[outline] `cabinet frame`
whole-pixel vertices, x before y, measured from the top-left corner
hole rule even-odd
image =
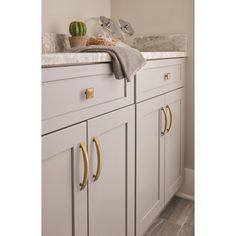
[[[164,126],[161,109],[164,105],[164,96],[160,96],[140,103],[136,105],[136,236],[141,236],[147,229],[164,207],[164,136],[159,135]],[[147,133],[146,129],[149,126],[151,132]],[[144,168],[148,165],[149,169],[145,171]],[[151,189],[147,190],[150,182]],[[150,173],[150,168],[152,168],[152,173]],[[147,124],[143,123],[145,122],[150,122]],[[151,135],[152,140],[149,140]],[[147,160],[152,163],[147,163]],[[152,120],[145,120],[149,118]],[[152,200],[152,206],[150,204]],[[144,208],[146,204],[146,208]]]
[[[91,210],[89,201],[93,186],[92,178],[94,173],[90,172],[90,179],[87,186],[84,190],[79,191],[79,181],[82,177],[83,168],[78,163],[78,137],[79,127],[83,127],[86,136],[85,141],[90,158],[91,154],[92,137],[99,134],[100,127],[96,128],[99,122],[91,129],[93,121],[103,119],[114,116],[112,119],[116,120],[117,124],[123,125],[124,121],[128,124],[126,136],[134,143],[126,148],[126,154],[131,156],[126,163],[126,195],[126,223],[125,236],[141,236],[151,224],[151,220],[146,222],[136,218],[139,211],[137,204],[141,201],[138,197],[139,181],[137,173],[139,167],[138,158],[139,158],[138,147],[140,141],[138,127],[140,121],[138,115],[140,108],[145,113],[145,104],[151,104],[156,101],[153,111],[157,112],[157,117],[159,133],[163,129],[164,125],[164,118],[160,110],[161,108],[169,104],[177,98],[181,99],[181,115],[180,119],[181,153],[181,175],[174,185],[167,190],[167,186],[165,186],[166,176],[166,153],[167,136],[159,134],[158,142],[159,154],[159,166],[159,195],[160,199],[155,210],[150,209],[150,219],[154,220],[173,196],[181,185],[184,178],[184,95],[185,69],[185,58],[177,58],[173,59],[165,59],[148,61],[142,72],[137,73],[134,79],[130,83],[125,82],[124,87],[124,96],[118,99],[78,110],[53,117],[42,121],[42,132],[43,136],[42,140],[43,150],[42,148],[43,163],[50,159],[52,156],[69,149],[71,150],[71,200],[71,210],[72,218],[67,223],[71,220],[71,236],[96,236],[91,234],[89,223]],[[42,68],[42,84],[52,83],[85,77],[94,76],[111,75],[111,67],[110,63],[102,63],[102,64],[67,66],[48,68]],[[154,83],[149,81],[152,87],[146,93],[141,85],[149,78],[144,78],[148,69],[156,71],[159,67],[164,69],[168,67],[173,74],[178,74],[178,79],[171,81],[171,79],[159,87]],[[133,117],[129,117],[129,112],[133,112]],[[42,235],[45,236],[55,236],[53,235]],[[120,118],[124,119],[121,123]]]
[[[105,88],[111,92],[115,85],[119,84],[120,88],[120,93],[122,93],[120,96],[110,100],[105,100],[102,102],[97,104],[82,108],[75,108],[70,111],[65,112],[48,118],[42,119],[42,133],[43,135],[66,127],[77,123],[82,122],[97,116],[108,113],[114,110],[119,109],[126,106],[134,104],[134,79],[129,82],[122,80],[116,80],[112,74],[111,63],[104,63],[100,64],[84,65],[72,66],[68,66],[48,68],[42,68],[42,113],[44,114],[48,110],[47,97],[51,98],[50,97],[50,91],[54,91],[56,84],[66,83],[75,80],[80,81],[78,88],[78,104],[80,101],[81,91],[82,87],[84,89],[96,86],[101,91],[103,87],[100,86],[99,81],[99,77],[104,85],[106,78],[110,80],[109,83],[110,84],[109,88]],[[62,90],[61,93],[63,97],[65,92],[59,85],[58,88]],[[92,99],[90,101],[85,99],[84,103],[91,103]],[[51,101],[54,105],[56,98],[51,99]],[[95,100],[96,98],[96,89],[94,92]],[[89,83],[89,85],[85,85],[82,83]],[[91,83],[87,81],[91,78]],[[94,79],[96,76],[98,79]],[[57,106],[61,106],[58,103]],[[73,102],[76,103],[76,100]]]
[[[170,130],[170,132],[165,135],[164,134],[165,144],[165,205],[169,204],[168,203],[181,186],[183,182],[184,176],[184,119],[184,106],[185,102],[184,95],[184,88],[181,88],[165,94],[165,106],[169,105],[171,110],[172,108],[171,104],[174,103],[179,102],[180,109],[179,112],[179,123],[180,128],[179,132],[180,140],[179,138],[180,144],[179,142],[180,167],[179,178],[173,183],[171,187],[167,188],[167,181],[168,177],[167,168],[167,158],[168,158],[166,149],[171,147],[167,147],[169,140],[168,141],[169,135],[171,135],[173,131],[174,130]],[[171,115],[174,117],[172,117],[173,121],[172,122],[175,122],[176,117],[173,116],[174,114]]]
[[[43,236],[54,236],[55,233],[58,236],[65,236],[65,230],[67,230],[66,234],[72,235],[74,231],[74,203],[74,191],[82,180],[74,177],[76,172],[83,173],[83,167],[74,166],[78,159],[82,160],[82,154],[80,150],[80,142],[86,143],[86,123],[84,122],[77,125],[47,135],[42,137],[42,191],[43,205],[42,203],[43,221],[42,228]],[[81,235],[87,235],[87,188],[83,189],[85,190],[79,191],[78,196],[77,203],[81,206],[78,219],[81,226],[79,230]],[[67,157],[62,160],[60,156],[63,152],[67,152]],[[59,186],[63,184],[56,179],[64,181],[65,176],[67,180],[67,185],[65,181],[63,186]],[[50,162],[54,161],[54,164],[47,167]],[[55,168],[60,168],[61,172],[60,174]],[[64,198],[59,197],[64,194]],[[51,186],[47,185],[51,183]],[[50,208],[47,206],[53,206]],[[64,163],[65,166],[61,165]]]

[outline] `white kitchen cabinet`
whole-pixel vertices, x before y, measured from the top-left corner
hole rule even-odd
[[[76,213],[76,224],[79,225],[79,235],[87,235],[87,189],[76,191],[77,187],[83,182],[84,164],[84,157],[81,148],[86,142],[86,123],[84,123],[47,135],[42,138],[42,216],[42,236],[72,236],[74,220],[73,217],[73,192],[74,188],[76,192],[75,206],[79,209]],[[75,179],[74,177],[75,173],[79,173]]]
[[[42,84],[42,129],[43,135],[65,127],[71,125],[90,119],[97,116],[129,105],[134,104],[134,80],[128,83],[126,80],[116,80],[112,71],[110,63],[103,63],[101,64],[84,65],[48,68],[43,68],[42,73],[43,77]]]
[[[137,140],[136,151],[136,223],[137,227],[136,235],[139,236],[143,235],[168,202],[181,186],[183,179],[183,89],[176,90],[140,103],[136,105],[137,122],[136,125]]]
[[[162,127],[161,108],[164,107],[164,96],[160,96],[144,102],[137,104],[136,112],[137,116],[136,131],[137,136],[136,155],[136,227],[136,235],[141,236],[148,228],[152,222],[154,220],[164,207],[164,137],[160,135]]]
[[[184,125],[183,112],[183,91],[185,76],[185,58],[169,59],[148,61],[144,68],[137,73],[134,80],[128,83],[123,80],[115,80],[109,63],[48,68],[43,68],[42,95],[42,144],[43,149],[42,156],[42,210],[43,236],[142,236],[179,188],[183,180],[183,129]]]
[[[134,236],[134,196],[135,192],[134,188],[135,176],[135,115],[134,106],[130,106],[88,121],[88,139],[90,163],[89,194],[89,236]],[[99,166],[101,163],[101,171],[96,181],[95,178],[96,173],[99,173]],[[95,139],[96,136],[99,147],[97,151]],[[99,150],[100,148],[102,157],[99,157]]]
[[[180,187],[183,181],[184,161],[184,155],[183,151],[184,141],[183,136],[184,138],[184,98],[183,89],[178,89],[165,95],[165,103],[166,107],[165,107],[168,119],[168,124],[167,131],[164,136],[165,142],[165,152],[164,150],[165,158],[165,203],[167,204]]]
[[[147,64],[137,73],[136,78],[136,102],[140,102],[149,98],[161,95],[175,89],[180,88],[184,86],[185,74],[185,58],[176,58],[174,59],[152,60],[147,62]]]
[[[43,156],[42,173],[43,179],[42,183],[43,187],[43,236],[70,236],[74,230],[76,236],[85,236],[89,233],[90,236],[102,236],[106,235],[123,236],[129,235],[134,236],[134,207],[135,155],[134,151],[135,139],[135,118],[134,105],[118,110],[90,120],[81,124],[70,127],[43,137]],[[89,179],[88,188],[81,189],[86,171],[90,172]],[[99,175],[97,180],[93,179],[95,174]],[[89,151],[87,155],[87,139]]]

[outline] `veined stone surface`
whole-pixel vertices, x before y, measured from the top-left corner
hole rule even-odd
[[[51,53],[64,52],[70,48],[69,37],[69,35],[62,34],[48,33],[44,33],[42,36],[42,53]]]
[[[62,34],[48,33],[44,33],[42,36],[42,66],[45,67],[65,65],[78,64],[88,64],[106,62],[112,61],[108,53],[68,53],[67,51],[70,47],[69,39],[69,35]],[[162,59],[166,58],[187,57],[187,36],[183,34],[175,34],[171,35],[161,36],[156,35],[152,36],[134,36],[128,44],[133,47],[141,51],[145,59],[147,60]],[[130,47],[124,42],[118,41],[117,47],[118,46]]]
[[[131,43],[131,46],[143,52],[158,51],[187,51],[187,35],[183,34],[175,34],[171,35],[162,35],[142,36],[138,36],[134,37]]]
[[[132,47],[136,48],[142,52],[171,51],[187,51],[187,35],[183,34],[172,34],[168,35],[161,35],[139,36],[132,36],[132,38],[126,41],[119,43],[119,46],[125,46],[124,42],[125,43]],[[70,48],[69,39],[69,35],[62,34],[48,33],[44,33],[42,36],[42,53],[51,53],[66,52]]]
[[[48,53],[46,54],[42,54],[42,66],[44,67],[59,66],[67,65],[84,64],[89,64],[106,62],[110,62],[112,60],[111,59],[108,53]],[[167,58],[171,58],[186,57],[188,53],[184,52],[142,52],[142,54],[146,60],[163,59]]]

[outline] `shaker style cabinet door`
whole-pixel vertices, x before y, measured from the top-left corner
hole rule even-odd
[[[73,225],[76,225],[76,235],[84,236],[87,235],[87,191],[86,187],[82,190],[78,190],[77,186],[83,182],[82,173],[84,173],[84,162],[86,165],[86,146],[84,146],[86,141],[86,122],[78,125],[58,131],[54,133],[46,135],[42,138],[42,217],[42,236],[73,236]],[[76,208],[75,212],[72,209],[74,204]],[[72,195],[75,190],[75,197]],[[75,199],[75,203],[73,203],[73,199]],[[73,218],[73,211],[75,215]]]
[[[165,97],[166,111],[168,119],[167,131],[164,137],[165,137],[165,203],[167,204],[168,202],[178,190],[182,184],[183,178],[184,163],[183,154],[183,130],[184,118],[183,89],[179,89],[172,92],[166,94]]]
[[[135,115],[134,106],[129,106],[129,107],[121,109],[93,119],[88,121],[88,146],[90,161],[89,197],[89,236],[134,236],[134,199],[135,189],[134,191],[135,177],[134,173],[135,169],[135,155],[134,151],[135,139]]]
[[[164,206],[164,136],[161,136],[161,133],[164,128],[164,115],[163,111],[164,103],[164,96],[160,96],[137,104],[136,115],[137,119],[136,128],[137,141],[136,148],[136,235],[139,236],[143,235],[157,216],[160,213]]]

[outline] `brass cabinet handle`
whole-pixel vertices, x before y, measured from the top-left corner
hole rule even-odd
[[[164,74],[164,80],[170,80],[171,78],[171,73],[168,73]]]
[[[165,133],[167,129],[167,125],[168,121],[167,118],[167,114],[164,108],[162,106],[161,110],[164,114],[165,118],[165,124],[164,131],[161,131],[161,132],[162,137]]]
[[[168,73],[164,74],[164,80],[170,80],[171,78],[171,73]]]
[[[98,137],[94,137],[93,140],[95,143],[96,148],[97,152],[98,163],[97,164],[97,170],[95,175],[93,175],[94,181],[98,180],[99,177],[102,169],[102,164],[103,160],[102,153],[101,145],[99,140]]]
[[[83,181],[84,182],[80,183],[80,190],[83,190],[86,186],[88,181],[89,173],[89,161],[88,154],[87,152],[85,143],[81,143],[80,146],[81,149],[83,154],[84,166],[84,172]]]
[[[167,134],[169,132],[172,126],[172,121],[173,117],[172,116],[172,112],[168,104],[166,107],[166,108],[169,112],[170,116],[170,121],[169,126],[166,131],[167,131]]]
[[[87,88],[85,91],[86,99],[90,99],[94,98],[94,88]]]

